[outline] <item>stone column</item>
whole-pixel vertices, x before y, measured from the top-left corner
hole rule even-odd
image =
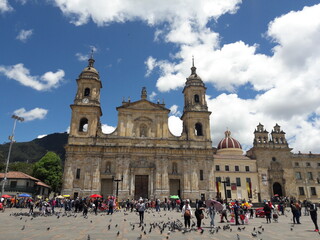
[[[64,176],[63,189],[63,193],[69,194],[70,193],[71,193],[73,186],[74,175],[72,171],[72,167],[71,164],[68,164],[66,168],[65,167]],[[70,160],[69,161],[70,163]]]
[[[168,169],[168,159],[164,158],[162,162],[162,193],[165,194],[169,194],[169,186]]]
[[[150,198],[153,199],[155,194],[154,193],[154,169],[151,169],[149,177],[150,181]]]
[[[92,191],[99,193],[101,192],[101,185],[100,168],[100,163],[99,159],[93,159],[94,163],[92,169],[93,173],[92,178]]]

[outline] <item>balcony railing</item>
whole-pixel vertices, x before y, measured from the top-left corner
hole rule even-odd
[[[13,187],[9,186],[5,186],[5,191],[8,192],[19,192],[30,193],[32,194],[37,192],[38,191],[37,187],[33,187],[19,186]]]

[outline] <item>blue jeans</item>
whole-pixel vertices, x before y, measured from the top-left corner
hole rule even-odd
[[[211,219],[210,226],[214,226],[215,225],[214,222],[214,218],[216,213],[214,212],[213,212],[209,214]]]

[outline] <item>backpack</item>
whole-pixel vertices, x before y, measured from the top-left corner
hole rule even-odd
[[[186,209],[184,215],[185,216],[191,216],[191,211],[188,209]]]

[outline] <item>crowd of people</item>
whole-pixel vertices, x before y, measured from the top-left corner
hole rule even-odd
[[[277,222],[279,215],[285,215],[285,207],[290,208],[292,215],[293,224],[301,224],[300,220],[303,206],[305,215],[310,215],[315,227],[315,231],[319,231],[317,223],[317,205],[308,201],[301,202],[293,199],[279,198],[274,198],[269,201],[264,200],[263,207],[258,208],[254,208],[250,201],[242,200],[232,200],[228,202],[221,200],[196,200],[194,204],[188,199],[184,200],[178,199],[165,199],[161,202],[160,199],[150,200],[141,198],[138,200],[124,200],[117,202],[116,198],[110,195],[106,198],[94,198],[90,197],[70,199],[70,197],[62,198],[53,197],[52,199],[45,199],[39,198],[35,199],[29,198],[1,198],[0,203],[3,208],[28,208],[31,215],[37,208],[42,215],[55,214],[55,208],[65,209],[63,211],[72,211],[76,213],[81,213],[86,217],[89,211],[97,215],[101,211],[112,215],[116,209],[122,208],[129,212],[138,212],[140,224],[144,223],[144,212],[150,208],[156,211],[174,211],[181,212],[184,222],[185,228],[191,228],[191,218],[195,217],[197,229],[202,231],[202,221],[206,214],[210,221],[210,226],[215,228],[217,220],[221,223],[226,222],[231,224],[240,225],[249,224],[249,220],[255,217],[254,214],[258,215],[258,210],[263,210],[263,214],[258,216],[266,217],[266,223]]]

